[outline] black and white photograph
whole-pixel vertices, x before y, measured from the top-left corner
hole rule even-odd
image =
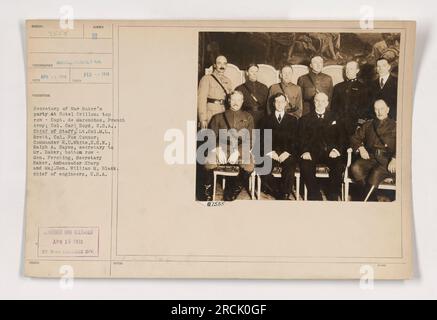
[[[401,33],[363,32],[351,33],[311,32],[199,32],[197,112],[198,128],[198,145],[196,175],[196,201],[262,200],[391,202],[396,200],[396,142],[398,85]]]

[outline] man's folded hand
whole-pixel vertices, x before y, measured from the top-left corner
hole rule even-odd
[[[229,163],[232,164],[236,164],[238,162],[239,154],[238,150],[236,150],[232,152],[228,160]]]
[[[312,160],[311,154],[308,152],[306,152],[302,154],[301,157],[302,159],[307,160]]]
[[[285,161],[290,155],[289,153],[285,151],[285,152],[282,153],[279,157],[279,162],[281,163]]]
[[[360,154],[360,155],[362,159],[366,160],[370,159],[370,157],[368,151],[364,148],[366,147],[362,146],[358,149]]]
[[[390,173],[394,174],[396,171],[396,159],[394,158],[392,158],[388,165],[388,169]]]
[[[275,152],[277,151],[272,151],[268,153],[265,155],[271,158],[276,161],[279,161],[279,157],[277,153]]]
[[[214,150],[216,150],[217,157],[220,164],[226,164],[227,162],[227,158],[225,153],[221,147],[218,147]]]

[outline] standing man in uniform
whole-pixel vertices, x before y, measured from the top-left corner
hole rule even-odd
[[[324,64],[322,56],[315,56],[311,59],[310,66],[310,70],[308,74],[299,77],[297,84],[302,88],[303,98],[303,115],[307,114],[315,109],[313,104],[315,95],[320,92],[322,92],[326,94],[330,102],[331,100],[333,88],[333,82],[331,76],[326,74],[322,73],[323,66]],[[330,107],[328,104],[328,109]]]
[[[373,187],[374,190],[385,178],[393,178],[396,170],[396,121],[388,117],[389,112],[389,108],[384,100],[377,100],[374,105],[374,110],[376,118],[364,123],[351,138],[352,149],[359,154],[360,158],[353,163],[351,167],[351,172],[353,177],[363,188],[363,199]]]
[[[205,187],[205,197],[207,201],[212,200],[212,190],[213,170],[217,168],[219,164],[222,165],[230,164],[239,166],[239,173],[237,177],[229,181],[226,185],[224,196],[224,201],[232,201],[236,199],[244,186],[248,183],[250,176],[254,169],[253,159],[250,152],[252,148],[252,131],[254,127],[253,117],[248,112],[241,110],[244,97],[240,91],[235,91],[230,94],[230,108],[224,112],[213,116],[208,127],[214,132],[217,139],[216,148],[207,155],[206,163],[204,167],[206,172],[205,176],[206,180]],[[227,132],[227,136],[223,134],[223,131]]]
[[[246,82],[237,87],[235,90],[242,92],[244,96],[244,100],[242,110],[246,111],[251,114],[254,119],[255,128],[259,129],[263,118],[265,114],[265,108],[267,100],[268,93],[268,89],[266,85],[258,81],[258,76],[259,66],[256,64],[250,64],[246,71]]]
[[[377,79],[373,81],[371,88],[372,96],[372,104],[376,101],[380,99],[384,100],[390,110],[389,116],[396,121],[397,109],[397,93],[398,83],[397,79],[391,75],[391,65],[388,60],[384,58],[380,58],[377,62],[376,66],[376,70],[378,75]]]
[[[272,98],[278,93],[282,93],[286,96],[287,100],[287,104],[285,110],[285,112],[298,118],[302,117],[302,92],[300,87],[292,83],[293,68],[289,65],[286,65],[281,68],[280,75],[281,83],[274,84],[270,87],[268,97],[266,109],[267,115],[271,115],[275,110]]]
[[[344,141],[342,129],[338,124],[332,113],[327,108],[329,103],[327,94],[320,92],[315,95],[314,100],[315,109],[302,117],[299,121],[299,132],[298,132],[300,144],[300,167],[303,180],[308,190],[308,200],[322,200],[319,183],[316,177],[316,165],[322,164],[328,166],[329,172],[328,200],[338,201],[342,180],[342,175],[344,168]]]
[[[333,89],[333,95],[331,105],[331,109],[334,114],[343,128],[348,139],[354,134],[358,124],[359,119],[367,119],[369,114],[368,89],[357,77],[360,70],[358,62],[354,61],[351,61],[346,64],[345,69],[346,80],[335,85]]]
[[[198,90],[198,116],[201,130],[208,127],[209,122],[214,115],[225,111],[225,106],[227,95],[233,90],[232,84],[230,79],[224,75],[227,65],[227,60],[225,56],[221,55],[216,58],[216,62],[213,66],[213,71],[211,74],[205,75],[200,79]]]

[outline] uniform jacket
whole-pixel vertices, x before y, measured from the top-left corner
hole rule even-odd
[[[323,73],[316,74],[311,71],[309,73],[299,77],[297,84],[302,88],[303,99],[304,103],[304,108],[303,113],[304,115],[312,111],[312,107],[315,94],[318,92],[324,92],[328,97],[331,103],[331,99],[333,90],[333,82],[331,76]]]
[[[355,130],[358,119],[367,119],[369,116],[370,105],[369,104],[369,90],[364,84],[357,79],[353,80],[349,80],[336,84],[333,89],[333,94],[331,104],[331,110],[339,120],[343,121],[349,132],[352,134]]]
[[[222,88],[217,82],[211,75],[206,75],[202,77],[199,83],[198,92],[198,115],[199,121],[207,121],[209,122],[212,116],[217,113],[223,112],[225,106],[220,104],[207,102],[207,98],[216,99],[226,99],[227,94],[231,92],[233,87],[232,86],[231,80],[227,77],[218,73],[217,71],[212,72],[219,80],[223,85],[227,91],[226,93]]]
[[[372,153],[375,149],[379,149],[386,150],[395,155],[396,151],[396,122],[390,118],[386,118],[385,120],[381,121],[377,119],[370,120],[363,124],[351,138],[351,143],[353,150],[357,150],[360,146],[364,146],[369,153]],[[376,125],[377,131],[379,135],[383,141],[380,141],[375,133],[374,124]]]
[[[302,101],[302,91],[300,87],[292,83],[286,84],[282,83],[283,89],[284,87],[284,92],[283,92],[279,83],[278,84],[274,84],[270,87],[269,91],[266,112],[267,110],[267,115],[273,114],[275,109],[274,107],[272,97],[277,93],[285,93],[288,98],[289,102],[291,106],[285,110],[285,112],[293,115],[297,118],[300,118],[302,115],[303,106]],[[291,111],[290,108],[296,108],[296,111]]]
[[[267,86],[260,82],[256,81],[247,81],[243,84],[242,84],[235,89],[243,93],[244,97],[244,100],[242,108],[245,111],[256,111],[260,110],[264,111],[267,102],[268,90]],[[256,99],[256,100],[252,97],[252,93]]]
[[[224,145],[229,144],[226,140],[220,141],[219,129],[228,129],[226,130],[234,129],[238,132],[242,129],[248,129],[249,133],[250,144],[251,142],[252,130],[254,129],[254,125],[253,118],[248,112],[240,110],[236,111],[229,109],[224,112],[219,114],[214,115],[211,120],[209,126],[215,133],[217,139],[217,143],[223,144]],[[226,125],[225,115],[229,123],[230,127]],[[238,138],[237,136],[234,137]]]

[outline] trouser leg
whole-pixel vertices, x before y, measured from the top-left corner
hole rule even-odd
[[[351,173],[353,178],[356,182],[362,184],[363,186],[366,182],[366,179],[369,174],[369,173],[377,163],[374,159],[367,159],[367,160],[360,158],[355,161],[351,166]]]
[[[236,199],[240,193],[243,188],[248,186],[249,179],[251,174],[251,171],[244,170],[241,166],[239,172],[238,176],[234,177],[229,181],[233,181],[232,182],[231,186],[226,188],[224,196],[226,201],[232,201]]]
[[[277,179],[272,176],[273,169],[279,165],[278,161],[272,159],[272,164],[271,169],[269,174],[262,176],[263,186],[263,191],[275,197],[277,196],[278,192],[278,188]]]
[[[372,186],[368,184],[368,178],[373,170],[378,165],[377,161],[373,158],[369,159],[364,159],[360,158],[355,161],[351,166],[351,173],[353,178],[357,183],[360,187],[360,191],[358,195],[359,200],[364,200],[371,189]]]
[[[329,173],[328,196],[328,200],[338,201],[338,198],[340,194],[341,185],[342,181],[342,175],[344,168],[344,163],[342,157],[332,158],[327,157],[326,162],[329,168]]]
[[[225,192],[224,197],[226,201],[232,201],[236,199],[240,193],[243,187],[248,187],[249,178],[252,173],[254,169],[254,165],[252,161],[247,162],[249,163],[241,163],[239,166],[239,175],[228,180],[231,182],[228,189],[227,185]]]
[[[290,194],[294,183],[294,178],[296,167],[296,160],[291,156],[289,156],[285,161],[281,163],[282,171],[282,173],[280,183],[280,192],[283,194]]]
[[[382,157],[377,157],[376,160],[376,164],[371,171],[368,178],[368,184],[376,187],[385,179],[394,176],[388,171],[388,167],[389,159]]]
[[[203,174],[204,180],[203,190],[202,193],[203,201],[210,201],[212,200],[213,188],[213,169],[215,169],[211,166],[207,167],[208,166],[204,166]]]
[[[308,190],[308,199],[311,200],[322,200],[322,197],[320,191],[320,187],[318,183],[315,174],[316,176],[316,163],[313,158],[313,160],[301,160],[300,165],[302,178]]]

